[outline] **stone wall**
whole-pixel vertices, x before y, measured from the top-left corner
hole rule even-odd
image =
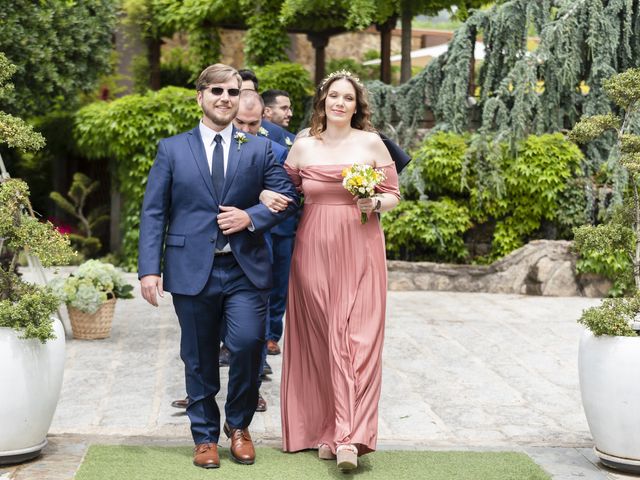
[[[490,265],[466,265],[419,262],[388,261],[389,290],[422,290],[524,294],[550,296],[576,296],[603,297],[611,286],[610,282],[599,277],[587,275],[576,276],[575,271],[575,254],[570,251],[571,241],[536,240],[513,252],[506,257]]]
[[[332,36],[325,50],[327,63],[332,59],[349,58],[359,61],[363,61],[365,53],[370,50],[380,51],[380,33],[372,27],[360,32],[350,32]],[[221,29],[222,45],[222,62],[241,69],[244,65],[244,31]],[[315,51],[307,38],[306,34],[289,34],[290,42],[288,53],[290,59],[301,64],[313,75],[313,71],[315,59]],[[412,50],[448,42],[453,32],[429,30],[412,30]],[[391,55],[399,54],[401,50],[401,29],[393,29],[391,43]]]

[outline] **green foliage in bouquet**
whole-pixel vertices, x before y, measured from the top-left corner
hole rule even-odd
[[[122,273],[111,264],[101,262],[97,260],[88,260],[79,266],[76,272],[67,278],[57,278],[51,281],[50,285],[55,295],[63,302],[70,306],[87,313],[95,313],[105,301],[111,298],[133,298],[132,292],[133,286],[127,283]]]

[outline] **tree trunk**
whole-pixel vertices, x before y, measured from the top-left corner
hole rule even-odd
[[[390,18],[383,24],[375,26],[381,34],[381,50],[380,80],[385,83],[390,84],[391,82],[391,63],[390,59],[391,55],[391,33],[397,21],[397,17],[394,16]]]
[[[413,13],[407,1],[403,6],[401,14],[401,25],[402,29],[401,44],[401,72],[400,83],[405,83],[412,77],[411,64],[412,38],[412,23]]]
[[[110,225],[109,248],[111,252],[120,252],[122,245],[122,237],[123,233],[121,227],[121,221],[122,197],[119,191],[119,185],[116,173],[117,169],[116,161],[112,159],[109,160],[110,182]]]
[[[161,87],[160,60],[162,40],[158,39],[151,39],[147,41],[150,75],[150,81],[149,86],[151,90],[159,90]]]

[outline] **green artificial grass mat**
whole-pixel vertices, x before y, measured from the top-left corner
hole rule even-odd
[[[359,468],[351,473],[343,473],[337,469],[335,461],[319,460],[315,451],[306,451],[294,454],[284,453],[277,448],[258,447],[256,464],[249,466],[233,463],[226,446],[219,449],[221,464],[219,469],[202,469],[192,465],[192,447],[122,446],[93,445],[89,449],[76,475],[74,480],[198,480],[202,479],[247,480],[303,480],[326,479],[387,480],[550,480],[549,476],[525,454],[513,452],[425,451],[379,451],[359,458]]]

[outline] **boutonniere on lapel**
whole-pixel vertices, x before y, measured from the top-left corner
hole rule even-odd
[[[234,136],[235,141],[236,139],[237,145],[237,150],[240,151],[240,148],[242,144],[248,142],[248,139],[245,133],[240,131],[237,131]]]
[[[289,149],[290,147],[291,149],[291,147],[293,143],[290,139],[289,137],[285,137],[285,143]]]
[[[263,137],[267,137],[269,136],[269,132],[263,127],[259,127],[258,134],[259,135]]]

